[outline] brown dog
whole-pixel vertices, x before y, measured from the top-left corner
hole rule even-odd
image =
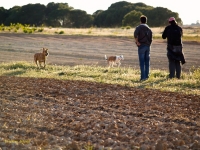
[[[118,55],[114,56],[111,56],[107,58],[106,54],[105,56],[105,60],[107,60],[109,67],[114,67],[112,66],[117,65],[119,68],[121,64],[121,60],[125,60],[124,59],[123,55],[119,55],[118,57]]]
[[[48,49],[43,48],[42,51],[42,53],[36,53],[34,56],[34,60],[38,68],[39,67],[41,68],[41,66],[42,68],[41,63],[44,63],[44,69],[46,65],[46,57],[49,55],[48,50]],[[39,62],[39,66],[38,65]]]

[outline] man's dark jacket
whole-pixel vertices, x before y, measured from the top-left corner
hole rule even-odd
[[[185,60],[183,52],[182,53],[178,55],[176,54],[172,51],[173,45],[176,46],[183,46],[182,42],[182,38],[183,32],[181,27],[176,24],[170,24],[172,25],[168,25],[164,30],[163,35],[162,33],[162,38],[165,39],[167,38],[167,53],[168,59],[174,60],[181,61],[182,65],[183,64],[185,63]],[[171,28],[172,30],[174,29],[178,29],[180,31],[181,35],[179,38],[175,39],[172,38],[173,34],[172,36],[170,33]]]

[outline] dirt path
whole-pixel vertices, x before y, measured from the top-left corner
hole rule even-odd
[[[107,65],[104,59],[104,55],[118,55],[123,54],[125,59],[122,63],[122,67],[131,67],[138,68],[137,48],[134,43],[132,39],[124,37],[110,37],[76,36],[54,35],[37,35],[29,34],[31,35],[23,34],[8,34],[0,33],[0,62],[21,61],[28,61],[33,62],[33,57],[34,53],[39,52],[42,47],[49,48],[50,56],[49,54],[48,61],[49,64],[66,65],[78,65],[82,64],[89,65],[98,65],[105,66]],[[168,69],[168,64],[166,54],[166,42],[162,40],[160,41],[153,41],[151,53],[151,69]],[[200,60],[199,62],[200,54],[200,44],[196,43],[184,43],[184,51],[187,63],[183,67],[183,71],[187,71],[193,66],[197,67],[200,66]]]

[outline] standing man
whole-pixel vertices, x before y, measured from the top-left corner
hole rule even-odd
[[[169,23],[169,25],[165,27],[164,31],[162,34],[162,38],[165,39],[167,38],[167,55],[169,63],[169,78],[173,78],[175,77],[179,79],[180,79],[181,73],[181,65],[180,63],[184,64],[185,63],[185,59],[182,50],[182,38],[183,32],[181,27],[179,26],[178,25],[174,17],[170,17],[168,21]]]
[[[138,47],[138,52],[139,62],[141,74],[140,81],[143,81],[148,79],[149,78],[150,64],[150,52],[152,40],[152,32],[148,25],[147,24],[147,17],[143,15],[140,18],[140,25],[137,26],[134,32],[134,36],[136,44]]]

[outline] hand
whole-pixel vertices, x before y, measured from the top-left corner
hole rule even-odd
[[[140,46],[140,44],[137,40],[136,42],[136,45],[139,46]]]

